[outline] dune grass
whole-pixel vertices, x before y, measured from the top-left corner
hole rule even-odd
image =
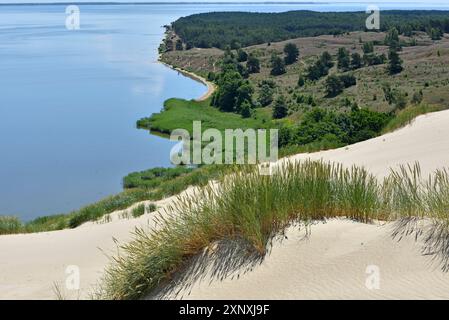
[[[122,247],[120,255],[113,260],[97,293],[97,297],[108,299],[136,299],[145,296],[183,266],[189,259],[217,241],[229,239],[237,239],[245,241],[261,256],[265,254],[271,239],[293,223],[303,223],[337,217],[343,217],[366,223],[375,220],[393,220],[404,217],[428,217],[444,221],[448,220],[447,211],[449,207],[449,174],[445,171],[438,171],[433,177],[423,181],[418,165],[404,167],[391,173],[385,180],[380,182],[363,168],[344,168],[340,165],[314,161],[306,161],[299,163],[290,163],[270,176],[261,176],[256,168],[247,168],[223,179],[219,187],[208,186],[194,194],[180,199],[178,203],[160,214],[158,228],[147,232],[141,229],[136,230],[135,239]]]
[[[17,217],[9,216],[0,216],[0,235],[6,234],[10,234],[19,233],[21,229],[22,225],[20,221]]]
[[[132,212],[132,216],[135,218],[142,216],[144,213],[145,215],[145,205],[143,204],[141,204],[139,205],[134,208],[133,208]]]

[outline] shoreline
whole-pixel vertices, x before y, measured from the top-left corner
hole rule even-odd
[[[157,61],[158,62],[167,67],[182,74],[183,75],[193,80],[201,83],[206,86],[207,90],[203,95],[195,99],[194,100],[198,102],[204,101],[211,97],[215,91],[216,89],[216,85],[203,77],[196,74],[192,72],[182,69],[178,67],[175,67],[162,60],[161,61],[162,55],[160,54]]]

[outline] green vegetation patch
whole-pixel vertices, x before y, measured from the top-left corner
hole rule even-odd
[[[164,104],[164,109],[162,113],[154,114],[149,118],[143,118],[136,123],[139,128],[152,130],[163,133],[169,134],[176,129],[185,129],[190,132],[193,132],[193,121],[201,121],[202,131],[211,128],[217,129],[223,132],[226,129],[232,129],[265,128],[267,121],[263,115],[253,118],[242,118],[240,115],[228,112],[222,112],[215,108],[210,106],[210,100],[200,102],[191,100],[173,99],[169,99]]]

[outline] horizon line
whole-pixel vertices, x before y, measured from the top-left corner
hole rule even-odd
[[[77,1],[69,2],[71,1],[63,2],[59,1],[55,2],[33,2],[11,3],[0,3],[0,7],[2,5],[60,5],[64,4],[85,5],[123,5],[132,4],[136,5],[140,4],[145,5],[152,4],[156,5],[167,4],[227,4],[331,4],[328,2],[304,1],[276,1],[270,0],[272,1],[171,1],[167,2],[157,1],[127,2],[121,1],[89,1],[83,2]],[[344,1],[340,2],[344,4]]]

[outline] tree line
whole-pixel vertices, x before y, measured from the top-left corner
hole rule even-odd
[[[291,11],[280,13],[223,12],[202,13],[180,18],[172,23],[172,28],[180,38],[187,48],[197,47],[202,48],[216,47],[222,49],[229,45],[233,49],[258,44],[283,41],[294,38],[327,34],[339,35],[348,32],[365,30],[365,21],[368,15],[364,12],[338,12]],[[437,11],[415,10],[405,11],[397,10],[382,11],[381,27],[380,31],[387,31],[394,28],[401,34],[409,36],[416,31],[427,32],[435,40],[440,39],[443,33],[449,32],[449,11]]]

